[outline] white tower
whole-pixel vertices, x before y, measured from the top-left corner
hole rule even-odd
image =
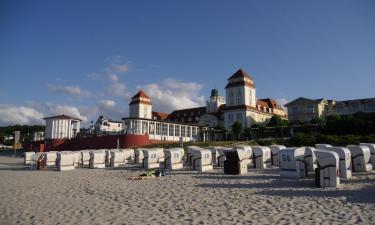
[[[150,97],[141,90],[137,94],[133,96],[130,103],[129,104],[129,117],[137,118],[141,118],[152,119],[152,105]]]
[[[238,70],[238,71],[233,74],[229,79],[228,77],[228,83],[225,88],[226,90],[226,105],[227,107],[236,106],[247,106],[256,107],[256,90],[252,77],[246,73],[246,72],[241,69]]]
[[[219,96],[219,93],[217,89],[216,88],[211,90],[211,94],[210,98],[207,102],[207,104],[206,109],[207,113],[213,113],[217,112],[220,106],[224,104],[225,104],[224,98],[221,96]]]

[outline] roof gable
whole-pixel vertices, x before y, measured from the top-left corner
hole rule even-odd
[[[245,77],[251,80],[253,80],[253,78],[243,70],[241,69],[240,69],[233,74],[233,75],[228,78],[228,80],[236,78],[240,78]]]

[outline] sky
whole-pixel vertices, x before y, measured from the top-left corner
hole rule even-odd
[[[62,113],[81,118],[86,126],[101,114],[116,121],[128,115],[128,104],[132,96],[141,88],[151,96],[154,111],[169,112],[175,109],[204,106],[212,88],[218,88],[221,95],[225,97],[225,87],[228,77],[241,68],[252,76],[256,85],[258,98],[272,97],[283,104],[302,96],[309,98],[326,98],[340,100],[375,97],[375,1],[326,0],[322,1],[287,0],[283,1],[213,1],[174,1],[170,0],[152,1],[120,1],[70,0],[66,1],[0,0],[0,125],[25,124],[43,124],[43,117]]]

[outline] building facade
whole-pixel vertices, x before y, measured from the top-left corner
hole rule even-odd
[[[288,108],[288,116],[289,120],[294,121],[309,122],[315,118],[324,118],[330,115],[347,115],[356,113],[360,112],[367,113],[375,112],[375,98],[360,99],[339,101],[326,99],[311,99],[300,97],[284,105]]]

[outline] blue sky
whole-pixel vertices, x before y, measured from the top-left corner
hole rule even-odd
[[[59,113],[65,113],[80,117],[87,121],[94,120],[100,113],[117,120],[127,115],[129,98],[140,88],[144,89],[151,95],[155,110],[167,112],[175,108],[194,107],[204,104],[211,88],[217,86],[223,95],[227,78],[238,69],[242,68],[253,76],[259,98],[272,97],[284,103],[300,96],[311,98],[350,99],[374,97],[375,69],[375,1],[136,1],[11,1],[1,0],[0,5],[0,125],[41,123],[43,116]]]

